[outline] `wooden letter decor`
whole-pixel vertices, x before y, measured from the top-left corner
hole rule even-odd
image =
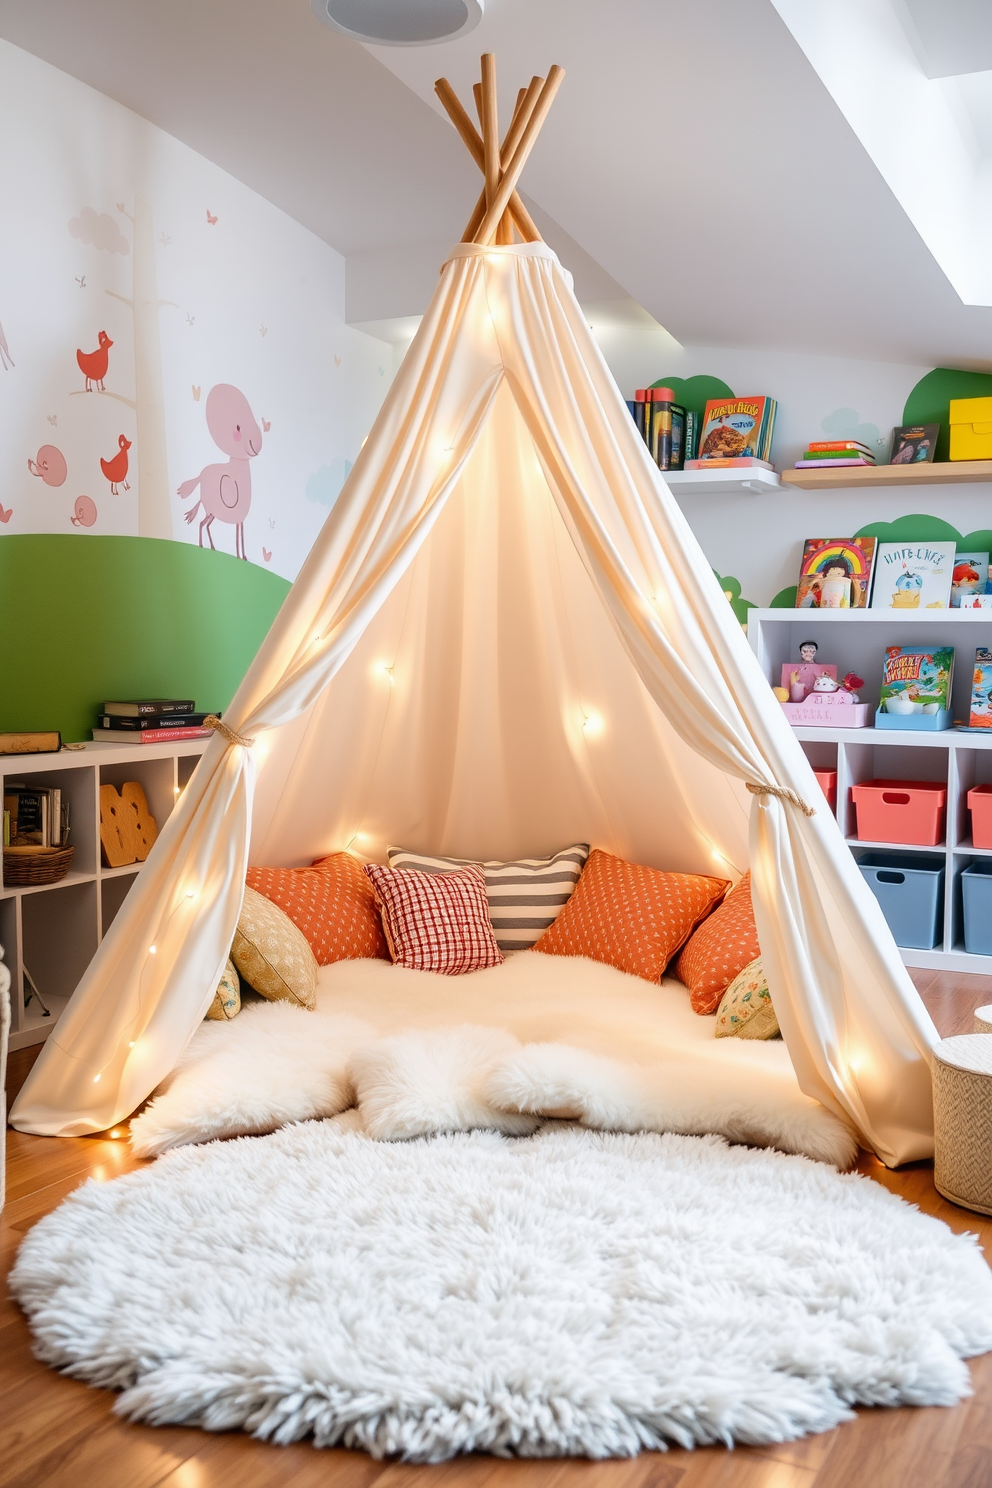
[[[119,867],[145,860],[158,834],[158,826],[150,812],[143,788],[138,782],[125,782],[120,793],[113,785],[105,784],[100,787],[100,835],[103,858],[106,866]]]
[[[496,97],[496,66],[492,53],[482,56],[482,82],[473,89],[482,130],[481,137],[447,79],[438,79],[434,89],[454,126],[483,173],[486,183],[463,235],[464,242],[511,244],[517,240],[541,242],[541,235],[515,188],[565,73],[562,68],[553,64],[546,79],[535,76],[528,87],[519,91],[507,136],[499,143]]]

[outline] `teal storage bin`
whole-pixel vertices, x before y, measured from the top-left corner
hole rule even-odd
[[[965,951],[972,954],[992,955],[992,861],[975,861],[961,873]]]
[[[908,854],[871,853],[857,859],[859,868],[877,898],[897,945],[909,949],[932,949],[942,938],[942,918],[944,879],[944,865],[939,859]]]

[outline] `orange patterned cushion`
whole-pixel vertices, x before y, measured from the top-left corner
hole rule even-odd
[[[695,875],[666,872],[630,863],[596,848],[590,855],[576,889],[554,923],[535,944],[532,950],[548,954],[586,957],[657,983],[670,960],[699,923],[721,899],[728,885],[725,880]]]
[[[390,959],[374,894],[360,863],[347,852],[338,852],[315,861],[309,869],[249,868],[246,883],[280,907],[307,939],[319,964],[326,965],[340,960],[369,958]]]
[[[710,1014],[716,1011],[726,990],[742,970],[761,954],[752,907],[749,870],[727,896],[723,903],[695,932],[679,959],[675,973],[689,989],[691,1006],[698,1014]]]

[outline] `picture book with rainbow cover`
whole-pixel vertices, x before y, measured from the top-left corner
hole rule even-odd
[[[796,601],[796,608],[839,609],[867,607],[877,540],[871,536],[841,539],[807,539],[804,545]]]

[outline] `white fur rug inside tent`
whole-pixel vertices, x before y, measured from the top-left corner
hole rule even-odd
[[[835,1426],[855,1404],[951,1404],[971,1389],[963,1358],[992,1348],[992,1276],[976,1244],[866,1179],[797,1157],[727,1145],[721,1138],[593,1133],[573,1126],[548,1126],[521,1140],[481,1131],[400,1143],[376,1142],[341,1119],[291,1125],[270,1136],[178,1148],[148,1168],[107,1183],[90,1182],[34,1227],[23,1243],[9,1283],[32,1325],[40,1358],[92,1384],[123,1390],[117,1409],[132,1420],[243,1430],[283,1443],[305,1438],[431,1463],[471,1450],[524,1455],[625,1456],[664,1445],[779,1441]]]
[[[334,1116],[357,1101],[366,1131],[379,1139],[403,1139],[440,1131],[493,1128],[515,1135],[533,1130],[541,1116],[570,1116],[595,1129],[719,1135],[847,1166],[857,1153],[854,1135],[843,1121],[800,1090],[784,1043],[714,1038],[713,1019],[693,1014],[685,987],[673,979],[660,987],[596,962],[526,952],[488,970],[454,978],[412,971],[381,961],[343,962],[321,969],[316,1015],[284,1003],[251,1007],[231,1023],[206,1023],[197,1031],[169,1085],[131,1124],[132,1145],[139,1156],[154,1156],[177,1144],[272,1130],[289,1121]]]

